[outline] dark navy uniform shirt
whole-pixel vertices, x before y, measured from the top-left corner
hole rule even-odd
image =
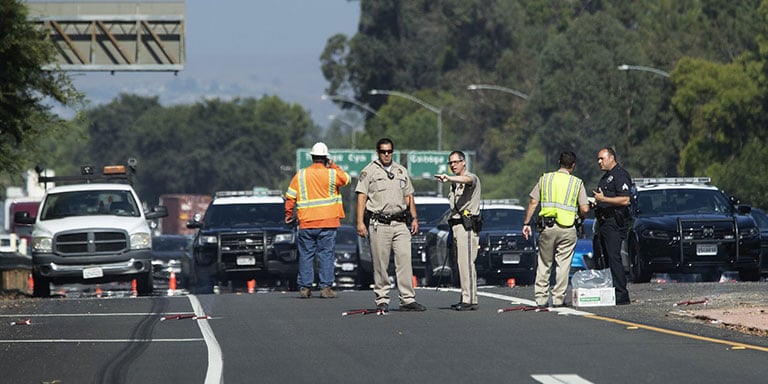
[[[630,196],[632,184],[630,174],[617,163],[612,169],[606,172],[599,181],[598,186],[602,191],[605,197]],[[612,216],[613,210],[616,209],[621,209],[626,210],[626,207],[619,207],[611,205],[605,202],[600,202],[597,206],[607,214]]]

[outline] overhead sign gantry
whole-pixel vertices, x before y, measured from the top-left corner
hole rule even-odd
[[[46,31],[48,37],[56,46],[58,54],[56,61],[47,68],[59,67],[68,71],[181,71],[185,66],[185,5],[183,1],[146,1],[107,1],[99,2],[87,1],[73,2],[49,1],[43,2],[31,1],[27,2],[30,20],[38,25],[40,29]]]

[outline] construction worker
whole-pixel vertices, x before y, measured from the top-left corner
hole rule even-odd
[[[298,171],[293,178],[285,195],[285,221],[288,225],[294,221],[293,211],[295,206],[299,225],[297,244],[299,255],[299,269],[297,280],[300,298],[309,298],[314,280],[314,261],[317,256],[319,267],[319,285],[321,298],[334,298],[338,295],[332,288],[334,281],[334,265],[336,234],[341,220],[345,216],[339,187],[349,184],[350,175],[330,160],[327,146],[319,141],[311,148],[312,165]]]
[[[416,301],[412,278],[411,235],[418,233],[418,219],[413,196],[414,189],[406,168],[393,161],[393,142],[387,138],[381,138],[376,145],[378,159],[368,164],[361,172],[355,192],[357,193],[357,231],[359,236],[369,237],[373,262],[375,303],[379,313],[387,313],[390,299],[389,294],[390,287],[388,268],[391,253],[394,252],[394,258],[401,311],[423,311],[427,309]]]
[[[563,151],[559,158],[559,169],[555,172],[544,173],[530,192],[530,202],[527,208],[523,225],[523,235],[527,240],[532,234],[531,219],[540,202],[541,208],[536,224],[539,231],[539,244],[538,263],[534,291],[534,297],[538,307],[546,307],[550,299],[550,283],[551,271],[554,262],[556,268],[555,285],[551,289],[551,303],[553,307],[561,307],[566,305],[565,298],[571,263],[577,241],[576,217],[583,219],[589,211],[590,206],[582,180],[572,175],[576,162],[576,155],[570,151]]]
[[[448,198],[451,210],[451,216],[449,220],[457,253],[457,262],[459,273],[461,289],[461,300],[451,306],[455,311],[478,310],[477,281],[475,263],[479,246],[481,185],[478,176],[467,171],[464,152],[454,151],[449,154],[448,163],[453,175],[439,174],[434,176],[442,183],[448,182],[452,183]]]

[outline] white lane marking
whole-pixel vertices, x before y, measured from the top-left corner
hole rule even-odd
[[[190,338],[186,339],[45,339],[23,340],[0,340],[0,344],[12,344],[35,343],[141,343],[164,342],[199,342],[205,340],[201,338]]]
[[[197,323],[205,340],[208,354],[208,365],[204,384],[219,384],[223,383],[223,362],[221,348],[209,324],[207,319],[199,319]],[[201,317],[206,315],[199,301],[195,295],[187,295],[193,308],[195,315]]]
[[[32,318],[37,317],[87,317],[110,316],[148,316],[159,315],[194,314],[191,312],[162,312],[164,313],[156,312],[149,312],[145,313],[64,313],[42,314],[37,313],[31,314],[0,314],[0,318],[5,318],[28,317]]]
[[[482,296],[496,299],[504,301],[508,301],[512,304],[520,304],[530,306],[536,306],[536,301],[500,294],[485,292],[477,292],[478,296]],[[561,308],[550,308],[550,312],[555,312],[559,315],[572,315],[583,316],[592,315],[592,313],[578,310],[571,307],[563,307]],[[438,291],[455,292],[461,293],[460,288],[438,288]],[[417,288],[427,290],[435,288],[424,287],[426,288]]]
[[[594,384],[587,380],[586,380],[575,374],[564,374],[548,375],[540,374],[538,375],[531,375],[532,378],[537,381],[544,384]]]

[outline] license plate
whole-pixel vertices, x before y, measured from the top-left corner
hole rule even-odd
[[[697,244],[696,249],[696,254],[699,256],[710,256],[717,255],[718,251],[718,246],[715,244]]]
[[[342,271],[349,272],[354,271],[355,267],[355,265],[351,263],[342,263],[341,266]]]
[[[83,269],[82,274],[83,272],[83,279],[88,279],[99,278],[103,277],[103,269],[99,267],[90,267],[92,268],[87,268]]]
[[[519,264],[520,262],[520,255],[518,254],[503,254],[502,256],[502,260],[503,264]]]
[[[251,256],[239,256],[236,261],[237,265],[254,265],[256,264],[255,257]]]

